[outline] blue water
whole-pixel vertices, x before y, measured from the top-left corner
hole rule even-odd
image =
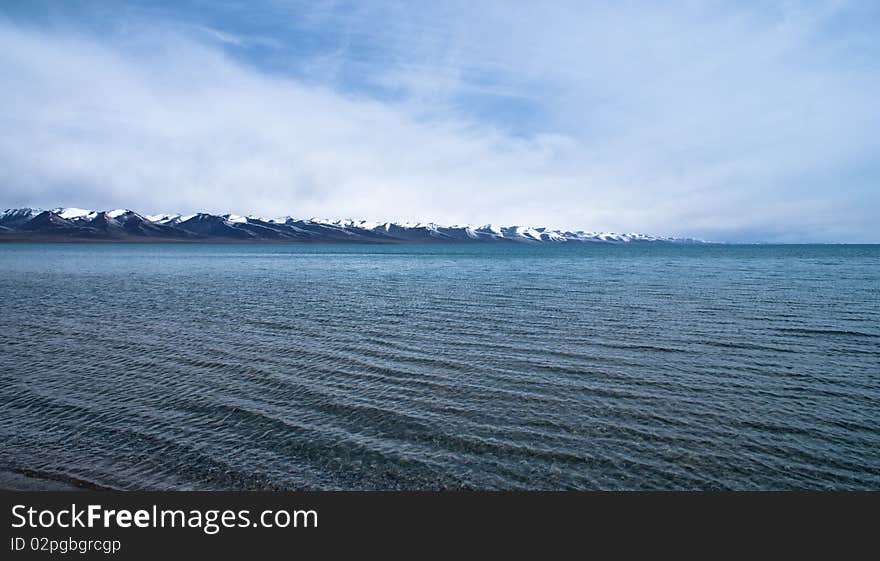
[[[879,489],[880,480],[880,246],[685,246],[639,245],[522,246],[480,245],[457,246],[2,244],[0,256],[0,470],[124,489]]]

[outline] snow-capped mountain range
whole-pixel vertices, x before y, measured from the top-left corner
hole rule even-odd
[[[18,208],[0,212],[0,239],[61,240],[154,241],[258,241],[317,242],[402,243],[450,242],[455,243],[492,242],[549,243],[590,242],[597,243],[665,242],[672,243],[699,243],[700,240],[650,236],[645,234],[573,231],[523,226],[444,226],[432,223],[377,222],[349,220],[304,219],[289,217],[269,218],[228,214],[216,215],[206,213],[145,215],[126,209],[97,211],[74,208],[57,208],[49,210]]]

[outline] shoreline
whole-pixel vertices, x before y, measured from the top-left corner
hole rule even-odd
[[[0,469],[0,491],[13,492],[52,491],[65,491],[79,492],[104,490],[104,488],[78,479],[28,470],[16,471],[5,469]]]

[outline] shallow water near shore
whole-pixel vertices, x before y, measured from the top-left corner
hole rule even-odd
[[[0,244],[0,470],[95,486],[128,489],[880,489],[880,246],[576,245],[462,245]]]

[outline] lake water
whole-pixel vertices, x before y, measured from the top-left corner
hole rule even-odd
[[[880,246],[466,245],[357,246],[353,245],[115,244],[2,244],[0,250],[0,470],[121,489],[879,489],[880,482]]]

